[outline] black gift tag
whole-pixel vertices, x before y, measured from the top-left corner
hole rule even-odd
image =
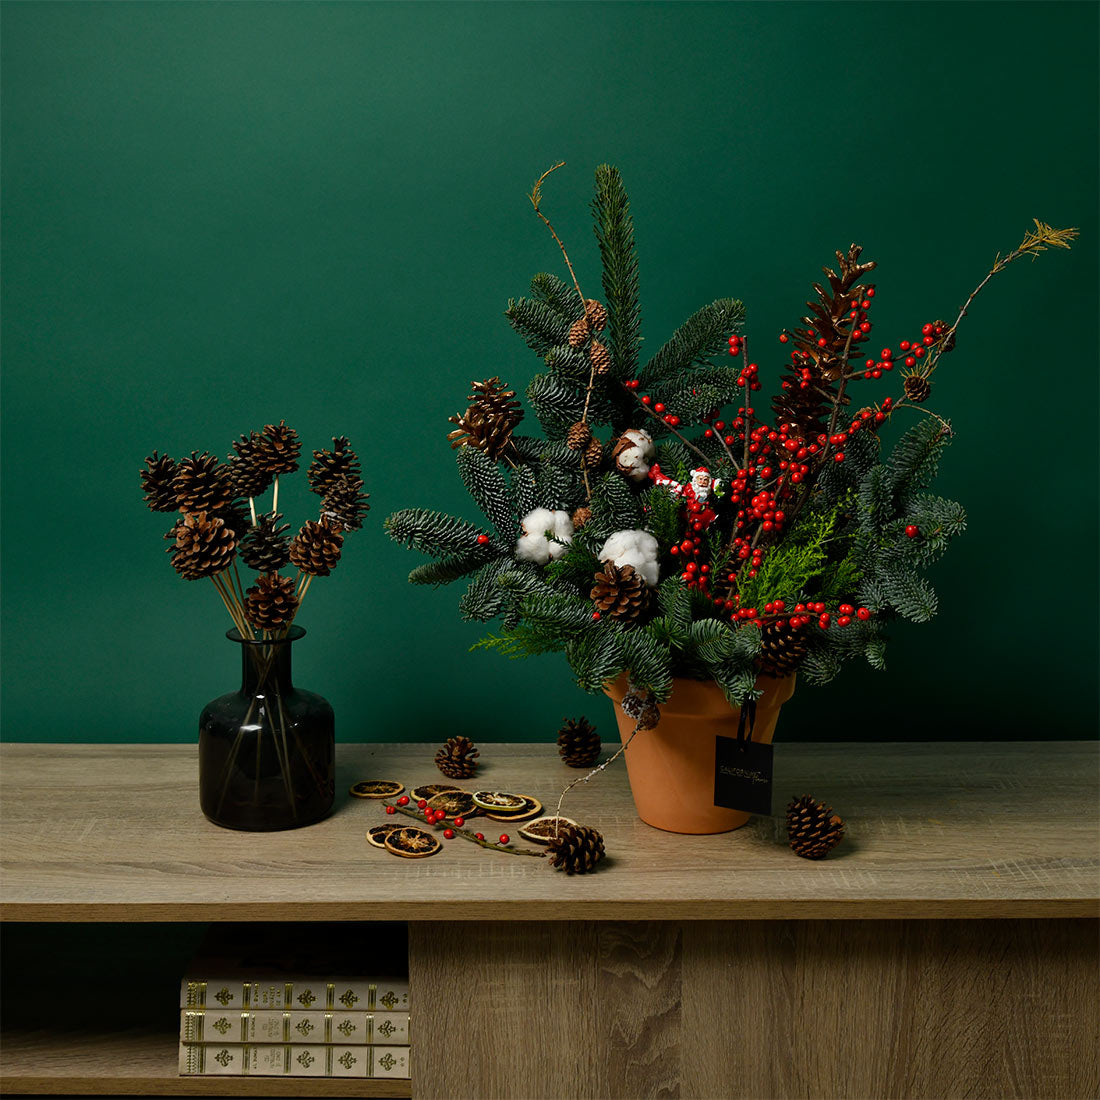
[[[773,768],[773,745],[716,735],[714,805],[752,813],[770,815]]]

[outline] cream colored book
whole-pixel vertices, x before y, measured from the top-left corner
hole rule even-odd
[[[319,979],[291,977],[243,979],[239,976],[215,977],[186,977],[181,981],[180,1007],[186,1009],[234,1010],[238,1012],[260,1010],[297,1011],[409,1011],[408,981],[384,979]]]
[[[281,1044],[198,1043],[181,1045],[179,1055],[179,1075],[343,1077],[372,1078],[410,1078],[409,1048],[400,1046]]]
[[[269,1009],[238,1011],[209,1008],[181,1008],[180,1037],[183,1043],[213,1042],[255,1044],[278,1043],[335,1043],[351,1045],[378,1044],[394,1046],[409,1044],[409,1012],[325,1011],[284,1011]]]

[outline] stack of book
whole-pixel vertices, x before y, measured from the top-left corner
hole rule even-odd
[[[250,970],[218,960],[199,958],[180,984],[180,1075],[276,1076],[410,1078],[408,980],[399,979],[311,978],[283,972],[279,966],[253,961]]]

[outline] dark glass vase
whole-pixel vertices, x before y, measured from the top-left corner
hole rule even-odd
[[[248,640],[232,629],[226,636],[242,648],[242,684],[240,690],[220,697],[207,704],[200,717],[199,750],[200,807],[206,818],[220,826],[236,830],[268,831],[294,828],[314,823],[329,815],[334,801],[335,781],[334,713],[330,705],[322,696],[294,688],[291,675],[291,646],[306,633],[301,627],[291,627],[283,639]]]

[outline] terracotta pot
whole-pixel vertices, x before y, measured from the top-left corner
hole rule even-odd
[[[652,826],[675,833],[706,834],[730,831],[747,823],[750,813],[713,805],[715,766],[715,735],[737,738],[740,710],[731,706],[716,682],[676,678],[669,701],[661,705],[661,719],[656,729],[639,731],[624,754],[635,804],[641,820]],[[758,701],[752,740],[763,743],[771,743],[781,706],[794,694],[795,674],[780,680],[761,675],[757,684],[764,692]],[[614,705],[621,738],[625,744],[634,729],[634,722],[620,708],[629,682],[625,675],[604,688]]]

